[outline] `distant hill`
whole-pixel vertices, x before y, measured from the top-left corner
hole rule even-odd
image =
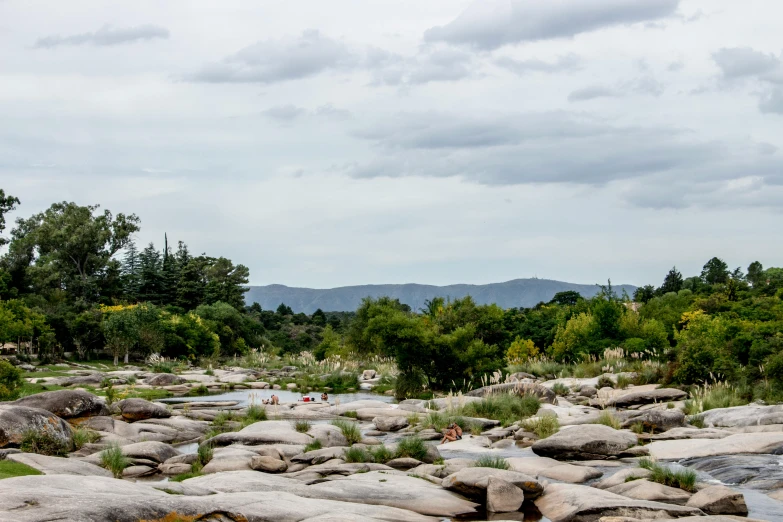
[[[593,297],[600,289],[598,285],[583,285],[543,279],[517,279],[508,282],[479,285],[460,284],[444,286],[413,284],[366,285],[321,289],[300,288],[281,285],[251,286],[246,296],[246,303],[258,302],[264,310],[275,310],[282,302],[289,306],[296,312],[312,313],[319,308],[325,311],[355,311],[364,297],[374,297],[387,296],[395,298],[417,310],[424,306],[425,301],[437,296],[459,298],[469,295],[479,304],[495,303],[503,308],[522,307],[531,307],[542,301],[547,302],[558,292],[575,290],[585,297]],[[620,296],[624,289],[631,296],[637,287],[630,285],[618,285],[613,288]]]

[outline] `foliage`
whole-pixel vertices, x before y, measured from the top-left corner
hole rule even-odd
[[[529,339],[523,340],[518,335],[511,344],[506,352],[506,361],[510,364],[524,364],[529,360],[538,356],[539,352],[538,348],[534,345],[533,341]]]
[[[408,436],[399,440],[397,444],[396,454],[396,458],[401,458],[405,457],[412,458],[422,461],[426,458],[427,452],[427,445],[423,440],[415,436]]]
[[[568,387],[564,384],[560,382],[556,382],[552,387],[552,390],[555,394],[559,396],[563,396],[568,395],[570,391]]]
[[[522,427],[528,431],[535,433],[540,439],[546,438],[558,432],[560,427],[557,417],[550,415],[543,415],[545,416],[534,417],[523,422]]]
[[[311,424],[309,421],[302,419],[298,420],[294,423],[295,430],[300,433],[306,433],[310,430],[311,426]]]
[[[610,427],[617,430],[621,429],[621,424],[620,420],[608,411],[602,411],[599,416],[595,423]]]
[[[101,438],[100,434],[96,431],[85,428],[79,426],[73,429],[73,441],[75,449],[78,450],[82,448],[85,444],[98,442]]]
[[[513,394],[492,394],[479,401],[472,401],[468,403],[462,408],[461,413],[466,416],[499,420],[505,426],[509,425],[517,421],[525,419],[536,414],[540,407],[540,399],[536,396],[531,394],[527,394],[520,396]]]
[[[70,445],[59,438],[51,434],[46,430],[37,430],[32,429],[24,431],[19,448],[24,452],[44,455],[61,457],[66,456],[70,449]]]
[[[356,447],[350,447],[345,450],[343,455],[343,459],[348,463],[356,463],[373,462],[373,457],[364,449]]]
[[[674,469],[670,467],[661,465],[648,458],[641,458],[638,463],[640,468],[649,470],[651,473],[649,480],[666,486],[679,488],[689,492],[694,492],[697,475],[695,471],[688,469]]]
[[[32,475],[42,475],[42,472],[25,464],[8,460],[0,460],[0,480],[14,477]]]
[[[338,419],[331,421],[331,424],[338,427],[348,442],[349,446],[359,442],[362,438],[360,430],[357,424],[354,422]]]
[[[314,451],[321,449],[322,449],[322,444],[320,440],[318,439],[314,439],[314,440],[306,445],[305,446],[303,451],[305,452]]]
[[[475,467],[493,468],[497,469],[508,470],[510,467],[508,463],[505,458],[494,456],[487,455],[483,455],[476,459],[473,465]]]
[[[9,401],[16,400],[19,396],[24,385],[23,372],[19,369],[15,367],[5,360],[0,359],[0,401]]]

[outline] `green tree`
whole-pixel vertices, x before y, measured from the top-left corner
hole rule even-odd
[[[508,363],[513,365],[526,363],[529,359],[537,357],[539,353],[538,349],[534,344],[532,340],[526,339],[522,339],[518,335],[511,344],[506,352],[506,359]]]
[[[281,303],[278,307],[276,311],[277,314],[281,316],[293,316],[294,314],[293,310],[288,306],[283,303]]]
[[[11,401],[15,400],[19,397],[23,384],[24,386],[23,372],[4,360],[0,359],[0,401]]]
[[[161,253],[157,251],[153,243],[151,243],[139,254],[140,274],[140,281],[138,295],[140,300],[155,303],[160,303],[162,295],[162,266]]]
[[[755,288],[762,286],[765,282],[763,266],[759,261],[754,261],[748,266],[747,271],[747,279],[751,284]]]
[[[244,294],[250,289],[246,286],[249,281],[249,269],[243,265],[234,265],[231,260],[222,257],[211,260],[206,272],[207,283],[205,291],[205,299],[207,303],[224,302],[239,310],[245,309]]]
[[[134,241],[130,241],[125,249],[125,255],[123,259],[121,272],[123,280],[123,286],[125,298],[132,302],[138,302],[141,284],[141,263],[139,253]]]
[[[16,205],[20,204],[19,199],[10,195],[6,196],[4,190],[0,188],[0,235],[5,229],[5,214],[15,209]],[[4,238],[0,236],[0,247],[8,243],[8,239]]]
[[[664,279],[663,283],[659,289],[659,294],[665,294],[671,292],[676,292],[680,291],[683,287],[683,278],[681,273],[677,270],[675,266],[668,272]]]
[[[319,326],[326,326],[327,320],[326,314],[319,307],[312,315],[310,319],[313,324]]]
[[[592,315],[585,313],[581,313],[568,320],[565,327],[559,326],[555,334],[555,338],[551,348],[552,352],[552,357],[556,360],[562,362],[575,362],[582,354],[587,352],[597,329],[597,325]]]
[[[702,270],[701,277],[703,281],[710,285],[726,283],[729,278],[729,272],[728,265],[721,259],[713,256],[704,266]]]
[[[638,288],[634,292],[633,300],[636,302],[646,303],[654,297],[656,293],[655,288],[651,285],[646,285]]]
[[[564,305],[575,305],[583,298],[579,292],[575,291],[564,291],[556,293],[550,302],[550,304]]]
[[[132,307],[128,307],[118,310],[108,312],[105,316],[103,322],[103,329],[106,340],[106,346],[112,354],[114,358],[114,366],[118,366],[118,359],[120,355],[124,355],[124,361],[127,365],[130,351],[138,340],[138,315]]]
[[[313,352],[317,360],[323,360],[331,356],[341,353],[341,349],[340,336],[333,329],[330,325],[327,325],[322,332],[322,340]]]

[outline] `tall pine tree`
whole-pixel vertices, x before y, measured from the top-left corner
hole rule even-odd
[[[137,302],[139,298],[139,293],[141,282],[141,275],[140,256],[134,241],[131,241],[126,248],[125,256],[124,256],[121,270],[123,287],[126,300],[133,302]]]
[[[154,244],[150,243],[139,255],[140,261],[141,280],[139,291],[139,300],[155,303],[159,303],[161,298],[162,282],[162,266],[161,253],[156,250]]]

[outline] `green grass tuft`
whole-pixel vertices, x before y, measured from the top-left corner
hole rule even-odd
[[[36,469],[24,464],[8,460],[2,460],[0,463],[0,480],[14,477],[32,475],[42,475],[42,473]]]
[[[648,480],[671,487],[676,487],[689,492],[694,492],[697,475],[695,471],[689,469],[677,470],[659,464],[648,458],[641,458],[638,463],[640,468],[649,470],[652,473]]]
[[[46,431],[28,430],[24,432],[20,447],[23,452],[34,453],[51,456],[66,456],[70,448],[69,444],[52,435]]]
[[[81,449],[85,445],[89,443],[93,443],[97,442],[101,439],[101,435],[95,431],[85,428],[81,427],[77,427],[73,429],[73,440],[74,446],[76,450]]]
[[[483,455],[476,460],[473,466],[475,467],[492,468],[505,470],[509,470],[509,465],[505,458],[487,455]]]
[[[521,396],[509,394],[493,394],[480,401],[476,401],[470,402],[463,407],[460,413],[465,416],[476,417],[498,420],[505,426],[512,424],[517,421],[522,420],[531,416],[535,415],[540,407],[540,399],[534,395],[528,394]]]
[[[352,445],[359,442],[362,438],[360,430],[357,424],[353,422],[339,419],[331,421],[331,424],[338,427],[347,440],[349,445]]]
[[[320,440],[316,439],[309,443],[305,446],[303,451],[306,453],[306,452],[318,450],[322,449],[322,444]]]
[[[558,432],[560,428],[558,419],[555,416],[548,415],[544,416],[538,417],[522,422],[522,426],[525,430],[533,432],[541,439],[546,438]]]
[[[414,436],[411,436],[400,439],[397,445],[396,458],[400,458],[407,457],[416,459],[422,461],[425,459],[428,452],[426,442],[419,438]]]
[[[130,464],[130,460],[123,454],[121,449],[118,445],[113,444],[100,453],[100,462],[102,467],[112,472],[115,478],[121,478],[124,469]]]
[[[294,424],[295,430],[300,433],[306,433],[310,430],[311,426],[311,423],[307,420],[297,420]]]
[[[602,411],[598,419],[594,424],[598,424],[610,427],[616,430],[619,430],[621,426],[620,420],[608,411]]]

